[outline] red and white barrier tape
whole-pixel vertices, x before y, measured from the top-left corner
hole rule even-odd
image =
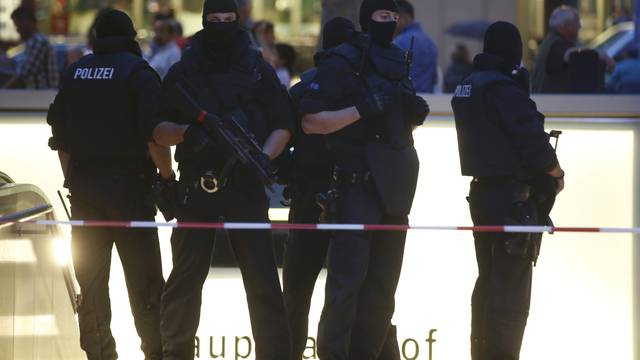
[[[50,220],[28,220],[26,221],[10,221],[0,222],[0,225],[17,223],[43,225],[61,225],[77,227],[148,228],[163,228],[214,229],[245,230],[305,230],[328,231],[404,231],[413,230],[446,231],[467,231],[501,233],[552,233],[557,232],[580,233],[623,233],[640,234],[640,228],[588,227],[561,227],[539,226],[437,226],[415,225],[386,225],[364,224],[301,224],[279,223],[240,223],[226,222],[222,223],[206,222],[174,222],[170,223],[139,221],[111,221],[77,220],[66,221]]]

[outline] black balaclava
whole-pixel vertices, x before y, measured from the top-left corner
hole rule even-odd
[[[343,17],[337,17],[325,23],[322,33],[322,46],[323,50],[334,48],[348,41],[352,37],[355,32],[355,26],[353,22]]]
[[[378,10],[387,10],[395,12],[398,12],[398,6],[394,0],[364,0],[360,9],[360,16],[359,20],[363,32],[367,32],[373,41],[382,46],[388,46],[392,41],[397,26],[397,22],[380,22],[374,21],[371,17],[374,12]]]
[[[523,47],[520,33],[516,26],[510,23],[502,21],[499,21],[492,24],[486,31],[484,39],[484,53],[496,56],[501,59],[503,63],[501,67],[502,71],[510,75],[513,70],[519,67],[522,61],[523,53]]]
[[[95,28],[95,39],[93,45],[93,52],[98,55],[124,51],[130,52],[142,57],[142,53],[139,46],[135,38],[137,34],[132,21],[126,13],[113,9],[102,12],[97,18]]]
[[[95,28],[96,38],[119,37],[134,39],[137,35],[132,21],[127,14],[119,10],[111,9],[101,14],[97,20]]]
[[[238,16],[239,17],[238,7],[235,0],[205,0],[203,7],[203,31],[204,39],[209,47],[212,49],[223,49],[229,47],[235,38],[234,36],[239,28]],[[236,13],[236,20],[232,22],[223,22],[217,23],[206,21],[207,15],[214,13]]]

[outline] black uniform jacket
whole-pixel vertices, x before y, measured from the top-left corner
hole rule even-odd
[[[557,164],[556,154],[549,142],[549,136],[544,129],[544,116],[538,111],[535,103],[530,98],[527,91],[509,77],[499,71],[500,66],[498,60],[490,55],[480,53],[474,61],[475,71],[457,87],[452,103],[456,122],[462,174],[466,176],[484,177],[509,176],[528,178],[552,170]]]
[[[134,39],[111,37],[97,40],[94,49],[95,53],[84,57],[68,67],[61,82],[61,87],[48,113],[47,121],[52,128],[53,136],[51,143],[52,148],[69,152],[74,160],[139,160],[147,157],[147,143],[152,141],[152,133],[159,121],[156,114],[161,88],[160,79],[153,69],[142,59],[140,50]]]

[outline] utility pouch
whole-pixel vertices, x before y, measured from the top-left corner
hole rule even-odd
[[[322,210],[319,220],[322,223],[335,223],[337,220],[338,206],[338,202],[340,198],[338,190],[334,188],[330,188],[327,192],[317,193],[315,199],[318,205]]]
[[[338,189],[338,185],[341,169],[337,166],[335,166],[333,172],[329,185],[329,189],[325,192],[318,193],[315,197],[315,201],[322,211],[319,220],[320,223],[337,223],[338,209],[340,197],[340,193]]]
[[[183,204],[181,202],[183,201],[185,192],[185,187],[183,183],[174,180],[168,181],[163,180],[158,176],[154,181],[151,194],[152,200],[163,215],[166,221],[170,221],[176,217],[176,212]]]
[[[367,144],[367,161],[369,169],[372,175],[375,186],[384,206],[386,213],[392,216],[405,216],[409,214],[412,206],[417,185],[419,169],[419,160],[415,148],[411,146],[401,149],[395,149],[386,144],[374,144]]]
[[[537,205],[534,200],[530,196],[531,189],[529,185],[523,184],[517,184],[514,190],[514,195],[508,212],[504,218],[504,225],[521,226],[535,226],[539,224]],[[539,253],[541,234],[527,233],[505,233],[505,249],[508,255],[525,258],[529,258],[535,262]]]
[[[175,218],[180,219],[184,213],[185,209],[187,209],[189,204],[193,202],[194,198],[204,196],[205,192],[200,189],[200,177],[185,176],[182,173],[180,179],[176,184],[174,194],[174,199],[175,203],[174,208]]]
[[[506,233],[505,240],[505,248],[507,253],[512,256],[527,257],[531,246],[532,237],[532,233]],[[513,204],[509,214],[504,217],[504,225],[519,226],[532,226],[536,223],[532,220],[534,215],[528,202],[518,202]]]

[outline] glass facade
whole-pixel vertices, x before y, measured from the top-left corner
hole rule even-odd
[[[609,27],[620,21],[631,21],[634,0],[564,0],[560,1],[556,0],[527,0],[525,7],[528,16],[528,22],[522,25],[528,26],[530,34],[537,38],[543,37],[548,30],[548,19],[550,14],[556,7],[564,4],[568,5],[577,6],[580,11],[583,28],[580,35],[582,41],[587,42]]]
[[[107,6],[122,9],[130,14],[138,27],[141,41],[150,38],[151,18],[154,13],[171,9],[182,24],[186,37],[201,29],[201,16],[202,0],[22,0],[22,2],[36,2],[41,29],[49,33],[84,39],[98,9]],[[630,20],[635,0],[519,0],[518,13],[519,25],[525,37],[530,54],[535,53],[538,45],[548,31],[548,18],[554,7],[564,4],[576,6],[580,9],[583,27],[581,34],[581,40],[586,43],[611,25],[623,20]],[[267,20],[274,23],[278,41],[290,43],[300,49],[304,58],[314,50],[320,28],[322,7],[322,0],[248,0],[252,5],[252,20]],[[17,35],[9,18],[10,13],[21,0],[3,0],[0,6],[0,39],[16,39]]]
[[[529,60],[532,60],[537,50],[539,44],[548,32],[548,20],[551,13],[557,6],[564,5],[576,6],[580,11],[582,26],[580,33],[580,41],[585,44],[589,43],[594,38],[608,28],[620,22],[632,20],[632,16],[634,0],[525,0],[520,3],[519,25],[527,42],[527,47]]]
[[[82,35],[97,9],[108,6],[118,8],[128,12],[134,19],[137,25],[142,28],[150,28],[150,15],[161,10],[174,9],[179,19],[185,23],[186,32],[198,30],[200,23],[200,15],[202,0],[35,0],[39,19],[47,32],[66,35]],[[620,20],[631,19],[634,0],[525,0],[525,7],[529,17],[526,26],[530,27],[530,34],[540,37],[547,31],[547,20],[551,11],[557,6],[563,4],[578,6],[582,15],[583,27],[582,38],[588,40]],[[269,20],[277,24],[277,35],[285,41],[295,43],[308,43],[316,37],[320,26],[321,0],[253,0],[253,18]],[[3,0],[0,6],[0,38],[10,38],[16,35],[9,17],[12,10],[22,2],[19,0]]]
[[[184,27],[185,35],[190,35],[201,28],[201,18],[202,0],[37,0],[36,4],[40,28],[48,33],[70,36],[84,36],[92,21],[98,9],[109,6],[123,10],[130,14],[138,28],[144,30],[149,30],[151,26],[150,21],[153,14],[160,11],[173,10]],[[321,4],[320,0],[253,0],[252,9],[252,19],[267,20],[276,24],[276,34],[279,40],[299,45],[315,44],[320,25]],[[17,35],[14,30],[10,18],[11,11],[20,4],[20,0],[3,0],[0,6],[0,39],[16,39]],[[149,32],[143,30],[140,34],[144,39]]]

